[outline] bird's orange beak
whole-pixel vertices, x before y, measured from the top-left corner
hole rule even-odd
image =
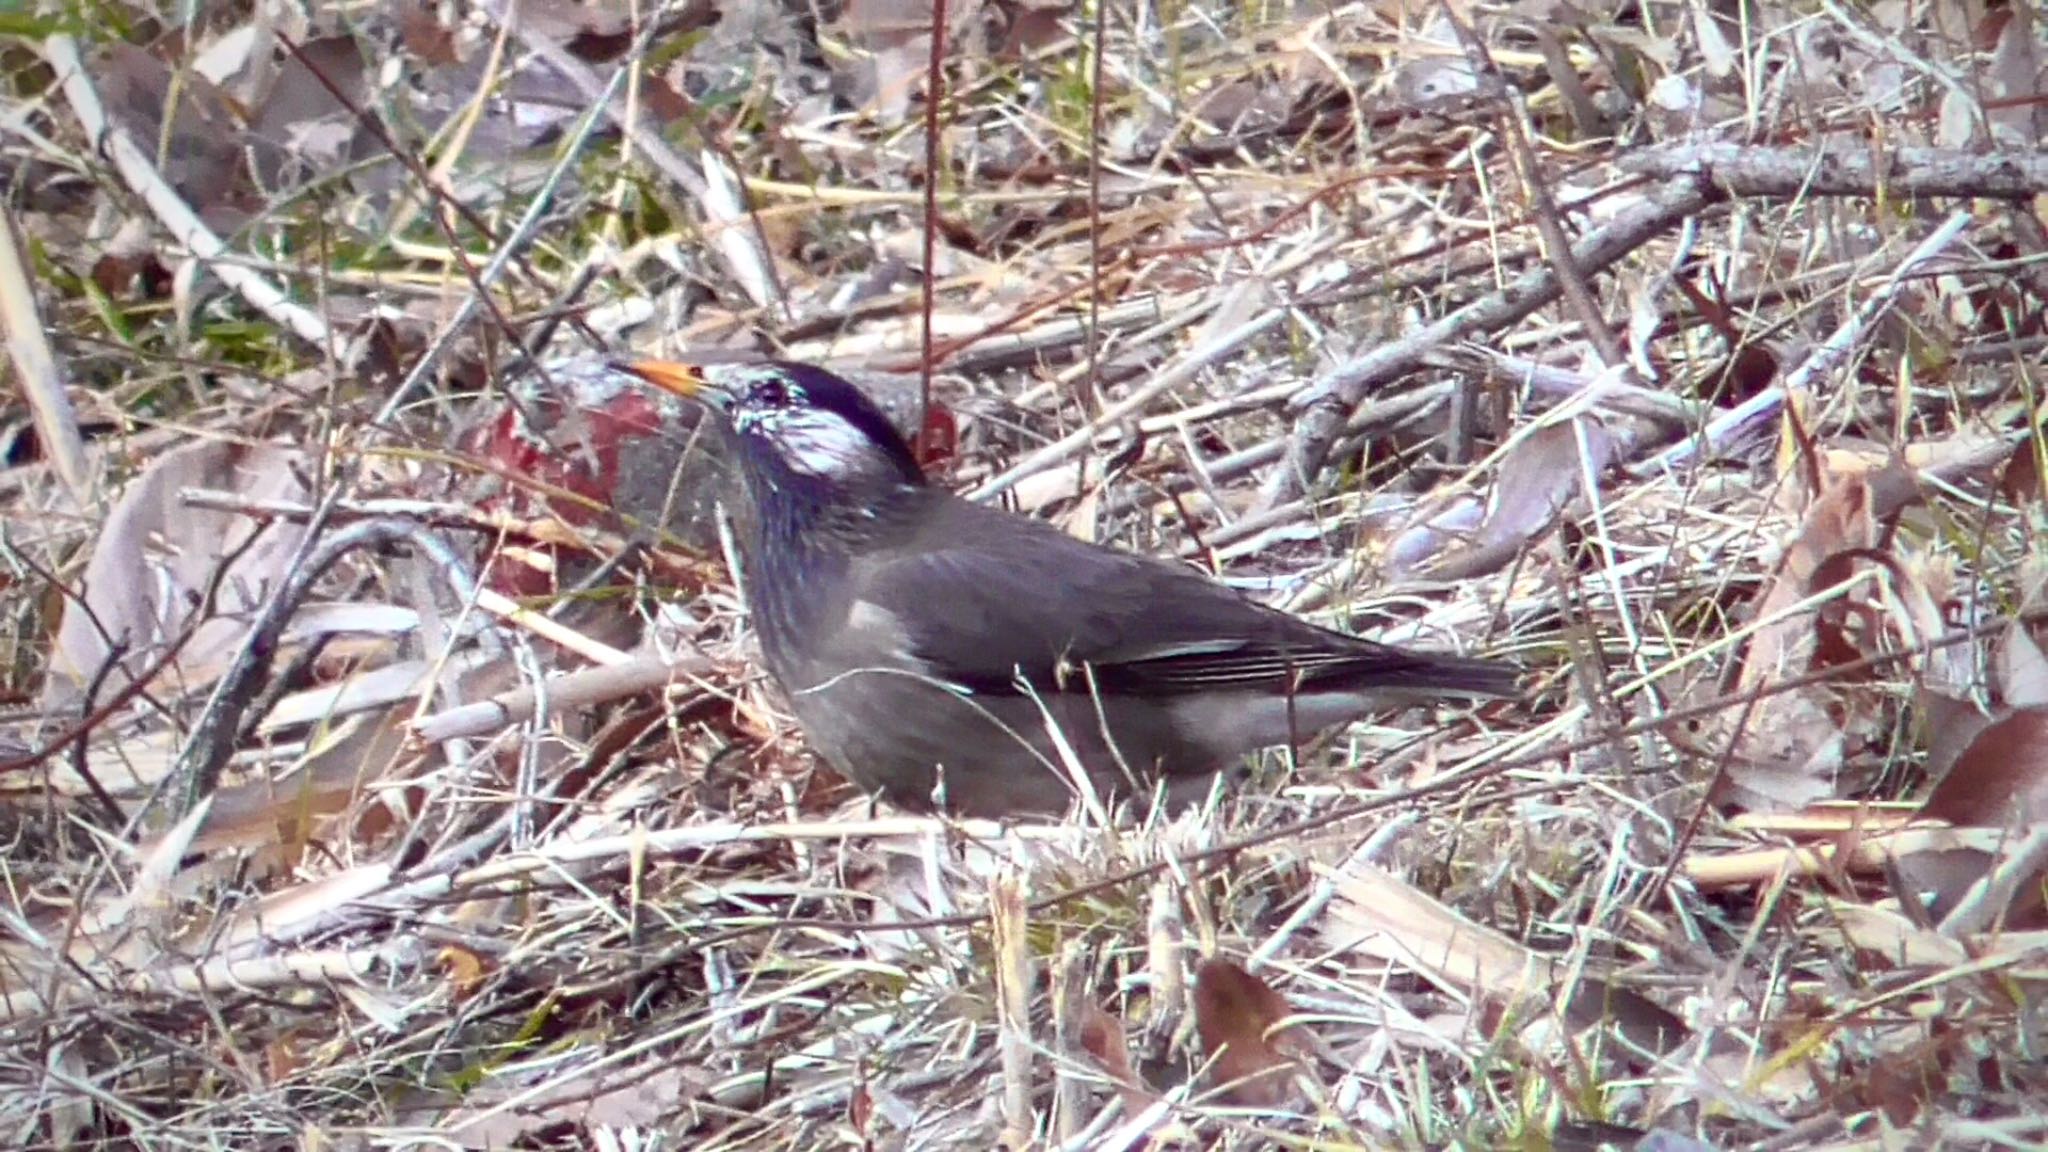
[[[637,377],[663,390],[686,398],[707,399],[707,392],[716,391],[707,382],[700,367],[689,364],[657,360],[616,360],[611,363],[615,369]]]

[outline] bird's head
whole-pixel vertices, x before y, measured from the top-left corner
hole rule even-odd
[[[613,362],[615,367],[660,389],[701,402],[721,416],[736,435],[747,467],[773,466],[777,470],[835,486],[880,483],[921,485],[926,481],[910,447],[879,408],[854,385],[817,366],[788,362],[704,364],[638,360]]]

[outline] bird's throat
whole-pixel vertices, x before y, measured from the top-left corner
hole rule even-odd
[[[834,601],[834,590],[843,588],[848,568],[888,525],[895,485],[843,485],[784,471],[766,475],[750,470],[746,478],[747,498],[734,502],[734,527],[743,567],[746,597],[772,671],[784,660],[776,638],[809,635],[846,606]]]

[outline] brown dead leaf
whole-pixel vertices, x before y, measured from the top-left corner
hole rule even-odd
[[[489,971],[489,967],[483,958],[470,949],[452,945],[442,949],[435,958],[445,973],[457,1000],[468,999],[482,984]]]
[[[551,1067],[537,1073],[522,1066],[501,1077],[493,1077],[469,1094],[462,1107],[442,1118],[436,1127],[465,1148],[502,1148],[525,1146],[537,1134],[566,1124],[585,1131],[678,1124],[687,1129],[689,1109],[707,1090],[696,1071],[677,1065],[648,1064],[639,1067],[574,1069]]]
[[[2048,709],[2019,709],[1984,728],[1959,756],[1929,796],[1921,815],[1963,826],[2008,827],[2016,817],[2027,826],[2048,820]]]
[[[1066,35],[1064,20],[1076,7],[1072,0],[995,0],[989,6],[997,22],[996,42],[998,56],[1015,58],[1052,45]]]
[[[1457,994],[1483,1000],[1493,1009],[1543,1020],[1555,1009],[1573,1029],[1613,1027],[1632,1044],[1647,1051],[1668,1052],[1690,1036],[1680,1019],[1646,998],[1592,973],[1582,973],[1566,987],[1567,972],[1559,957],[1542,955],[1497,931],[1474,922],[1378,866],[1352,862],[1341,875],[1324,934],[1330,948],[1363,952],[1409,966],[1432,982]]]
[[[1928,741],[1926,768],[1928,775],[1938,780],[1946,775],[1962,754],[1994,720],[1971,702],[1942,692],[1926,690],[1918,693],[1919,713]]]
[[[1152,1104],[1154,1097],[1145,1088],[1132,1060],[1122,1021],[1097,1003],[1089,1002],[1082,1007],[1079,1034],[1080,1046],[1115,1085],[1127,1113],[1132,1116],[1140,1115]]]
[[[1846,737],[1827,688],[1811,687],[1775,696],[1752,709],[1732,704],[1718,716],[1718,739],[1706,739],[1709,748],[1725,747],[1724,741],[1738,742],[1720,781],[1719,799],[1754,809],[1777,811],[1797,809],[1834,793]],[[1789,610],[1817,590],[1815,579],[1832,557],[1847,552],[1872,549],[1876,535],[1867,483],[1861,476],[1849,476],[1827,485],[1810,505],[1773,578],[1757,602],[1754,614],[1762,623],[1750,640],[1736,684],[1738,699],[1745,699],[1777,682],[1803,676],[1813,668],[1821,634],[1814,614]],[[1740,733],[1730,729],[1746,715],[1748,722]]]
[[[1487,516],[1478,533],[1480,544],[1527,543],[1547,528],[1578,492],[1586,475],[1598,476],[1610,462],[1615,444],[1598,419],[1581,417],[1543,427],[1524,439],[1503,460]]]
[[[454,31],[442,23],[435,5],[414,0],[405,0],[399,4],[398,20],[402,45],[407,55],[418,63],[431,66],[458,64],[461,58],[457,48]]]
[[[243,180],[242,147],[245,137],[241,110],[227,94],[197,73],[176,77],[171,67],[143,48],[117,41],[105,48],[92,72],[109,116],[154,154],[162,174],[204,220],[217,229],[238,224],[255,204],[247,199],[248,188]]]
[[[1996,851],[1970,847],[1899,854],[1895,868],[1905,888],[1899,899],[1923,902],[1929,918],[1945,921],[2005,850],[2005,832],[2015,827],[2036,828],[2048,819],[2048,709],[2027,708],[1983,724],[1932,790],[1919,815],[1958,826],[1999,830],[2001,843]],[[2015,887],[2014,898],[1991,918],[2009,930],[2038,928],[2045,922],[2039,881],[2041,873],[2038,869]]]
[[[1588,477],[1598,478],[1614,457],[1615,442],[1599,419],[1579,417],[1539,427],[1509,450],[1502,462],[1484,517],[1468,545],[1445,556],[1427,571],[1431,579],[1449,580],[1468,579],[1504,567],[1523,548],[1550,528],[1563,510],[1581,493]]]
[[[1197,1027],[1205,1059],[1209,1061],[1212,1079],[1232,1103],[1251,1108],[1276,1108],[1285,1105],[1294,1095],[1289,1074],[1296,1066],[1299,1038],[1291,1035],[1297,1026],[1280,1024],[1294,1013],[1286,998],[1256,976],[1229,960],[1210,958],[1198,968],[1194,995]]]
[[[912,96],[925,77],[930,57],[930,37],[934,13],[933,0],[848,0],[838,28],[858,47],[868,53],[867,59],[836,67],[841,91],[856,107],[872,107],[876,118],[884,125],[900,124],[907,116]],[[947,41],[956,50],[961,33],[980,22],[983,8],[976,0],[947,5]]]
[[[148,670],[190,630],[190,637],[165,669],[185,692],[212,682],[237,650],[255,613],[282,585],[303,532],[286,521],[264,525],[240,515],[185,506],[179,494],[185,488],[219,489],[261,500],[297,502],[308,498],[308,490],[295,471],[300,455],[276,445],[206,441],[179,447],[158,458],[122,492],[94,548],[77,598],[65,602],[44,685],[43,708],[53,714],[72,710],[110,660],[115,667],[99,688],[102,700]],[[205,601],[210,589],[218,587],[211,605]]]
[[[2016,623],[2007,629],[1998,646],[1996,653],[1997,680],[2002,702],[2010,708],[2048,708],[2048,659],[2034,639],[2024,628]]]
[[[2040,462],[2043,449],[2038,436],[2030,435],[2016,446],[2000,473],[1996,489],[2003,500],[2023,509],[2045,500]]]

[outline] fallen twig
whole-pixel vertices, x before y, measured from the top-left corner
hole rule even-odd
[[[1300,411],[1286,457],[1268,476],[1255,507],[1264,511],[1301,496],[1319,473],[1354,409],[1372,390],[1412,371],[1427,353],[1453,341],[1504,328],[1557,298],[1561,290],[1554,268],[1532,270],[1507,287],[1468,305],[1394,343],[1382,346],[1323,375],[1295,401]],[[1592,231],[1572,250],[1573,263],[1588,274],[1613,263],[1675,223],[1713,203],[1717,193],[1700,182],[1680,178],[1659,189],[1606,224]]]

